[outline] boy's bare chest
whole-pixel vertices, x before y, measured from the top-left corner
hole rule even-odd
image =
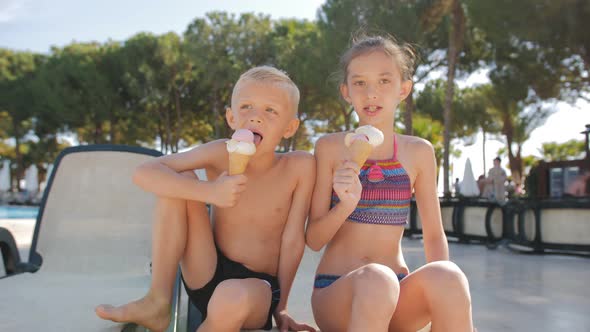
[[[267,177],[255,179],[250,179],[246,185],[246,190],[240,194],[237,204],[231,208],[223,209],[218,216],[233,223],[238,220],[250,225],[255,225],[260,223],[266,225],[275,224],[273,225],[282,224],[286,221],[291,204],[294,188],[292,181],[289,176],[279,176],[275,177]]]

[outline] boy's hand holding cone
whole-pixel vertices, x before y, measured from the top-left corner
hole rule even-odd
[[[229,155],[229,175],[243,174],[246,168],[250,158],[256,151],[256,147],[254,143],[254,135],[250,130],[244,129],[239,129],[234,132],[231,139],[226,142]]]
[[[378,129],[370,125],[366,125],[356,129],[354,133],[348,133],[345,137],[345,144],[349,149],[351,156],[351,160],[358,164],[360,168],[362,167],[372,151],[374,147],[376,147],[383,143],[384,137],[382,132]]]

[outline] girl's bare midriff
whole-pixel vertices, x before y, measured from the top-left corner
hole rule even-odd
[[[401,251],[401,240],[404,230],[404,226],[387,225],[365,224],[353,222],[347,220],[340,228],[325,250],[317,270],[316,274],[324,274],[343,275],[363,266],[372,263],[377,263],[390,267],[396,274],[409,272]]]

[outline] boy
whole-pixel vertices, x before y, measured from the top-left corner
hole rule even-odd
[[[96,314],[102,318],[117,321],[132,321],[156,331],[164,330],[169,322],[169,307],[177,265],[180,260],[184,285],[191,300],[203,314],[204,320],[198,331],[236,331],[240,329],[271,328],[273,314],[281,332],[290,329],[315,331],[312,327],[294,322],[287,313],[286,308],[289,292],[305,246],[304,228],[315,178],[315,161],[311,154],[298,151],[278,155],[275,150],[281,139],[293,136],[299,125],[297,114],[299,90],[285,74],[274,68],[265,66],[251,69],[240,77],[233,90],[230,108],[226,109],[226,119],[232,130],[247,129],[254,133],[256,149],[243,175],[228,176],[228,154],[225,139],[214,141],[197,147],[187,152],[160,157],[139,167],[134,176],[134,182],[145,190],[153,192],[158,196],[153,234],[152,283],[149,292],[144,298],[116,308],[106,305],[96,307]],[[196,169],[205,169],[210,182],[199,181],[192,172]],[[214,227],[210,222],[205,203],[213,205]]]

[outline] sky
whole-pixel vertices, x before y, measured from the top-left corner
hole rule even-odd
[[[69,0],[0,0],[0,47],[39,52],[48,52],[51,45],[63,46],[73,41],[94,41],[104,42],[110,38],[114,40],[124,40],[142,30],[160,34],[172,31],[183,33],[189,23],[197,17],[203,17],[208,11],[223,11],[235,13],[250,12],[269,14],[273,18],[305,18],[314,21],[318,9],[324,0],[277,1],[273,0],[191,0],[169,0],[165,1],[143,0],[111,0],[91,1]]]
[[[192,20],[212,11],[224,11],[233,13],[252,12],[270,15],[273,19],[294,17],[314,20],[318,9],[324,1],[320,0],[279,1],[273,0],[218,0],[214,1],[182,0],[155,1],[151,0],[104,0],[100,1],[48,0],[0,0],[0,47],[44,53],[49,52],[51,46],[65,46],[73,41],[86,42],[91,41],[124,40],[141,31],[147,31],[159,34],[174,31],[181,34]],[[581,132],[586,124],[590,124],[590,105],[586,102],[580,101],[573,105],[560,102],[549,104],[556,112],[546,120],[545,124],[534,131],[523,147],[523,155],[539,155],[542,142],[553,141],[561,143],[571,139],[583,139]],[[470,146],[455,145],[463,151],[460,158],[451,160],[453,167],[452,179],[458,177],[462,180],[466,158],[470,158],[475,176],[483,173],[482,141],[480,133],[478,140]],[[486,167],[489,168],[497,152],[505,144],[495,140],[488,140],[486,151]],[[463,82],[459,82],[460,87],[487,82],[486,71],[479,71]]]

